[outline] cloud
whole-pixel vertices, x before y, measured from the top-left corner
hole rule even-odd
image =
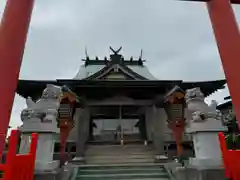
[[[73,0],[69,1],[63,0],[42,0],[36,2],[31,23],[29,34],[20,75],[21,79],[43,79],[72,78],[76,73],[79,67],[82,63],[81,58],[84,57],[84,50],[87,46],[89,55],[92,57],[98,56],[103,57],[109,55],[109,45],[116,47],[123,46],[123,53],[127,59],[131,56],[138,57],[142,48],[144,57],[147,61],[146,64],[152,73],[159,79],[207,80],[220,79],[225,77],[222,68],[207,12],[204,3],[192,3],[176,1],[142,0]],[[19,114],[24,105],[24,100],[18,96],[16,96],[11,120],[11,124],[15,126],[20,124]],[[240,14],[239,7],[235,6],[235,10],[238,18],[240,18]],[[223,95],[217,97],[219,100],[229,93],[224,91]],[[0,15],[3,11],[3,6],[0,6]],[[0,0],[0,5],[4,4],[5,0]]]

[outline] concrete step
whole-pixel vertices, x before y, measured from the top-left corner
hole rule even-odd
[[[155,160],[152,158],[137,158],[133,159],[132,157],[132,159],[126,158],[119,158],[103,159],[96,159],[86,158],[86,163],[89,164],[115,164],[132,163],[154,163]]]
[[[92,146],[88,146],[88,151],[89,149],[92,150],[103,150],[107,149],[120,150],[127,150],[125,151],[130,150],[130,151],[133,150],[137,150],[135,151],[141,150],[139,151],[150,150],[154,149],[152,147],[152,146],[136,145],[90,145]]]
[[[111,164],[132,163],[153,163],[154,161],[154,152],[152,148],[153,147],[141,145],[128,145],[124,146],[118,145],[103,145],[99,146],[93,145],[94,146],[89,146],[86,152],[86,163],[89,164]]]
[[[91,146],[87,148],[86,152],[86,156],[98,155],[102,154],[103,156],[104,154],[111,155],[130,154],[154,154],[154,150],[153,148],[141,145],[142,146],[123,146],[119,145],[117,146],[113,145],[111,146]]]
[[[141,173],[131,174],[127,173],[123,174],[97,174],[85,175],[81,175],[77,176],[77,180],[93,180],[93,179],[97,180],[112,179],[110,180],[123,179],[138,179],[155,178],[159,180],[166,180],[167,177],[168,179],[168,175],[160,172],[161,173]]]
[[[85,152],[90,153],[107,153],[106,150],[110,153],[134,153],[132,152],[137,153],[150,152],[154,152],[154,150],[152,149],[126,149],[122,148],[116,149],[107,149],[109,148],[103,149],[99,149],[101,150],[93,148],[91,149],[87,149],[87,151]]]
[[[154,154],[150,154],[144,153],[146,154],[122,154],[116,155],[112,154],[96,155],[86,156],[87,158],[92,159],[106,159],[121,158],[127,158],[131,159],[142,158],[153,158],[154,156]]]
[[[121,180],[168,180],[168,175],[165,170],[162,164],[158,164],[154,163],[154,152],[153,148],[149,146],[139,145],[129,145],[125,146],[117,145],[101,145],[99,146],[93,145],[89,146],[86,152],[86,164],[80,166],[75,180]]]
[[[154,151],[151,151],[147,152],[121,152],[123,153],[119,152],[86,152],[85,155],[88,156],[122,156],[133,155],[131,156],[137,155],[135,156],[142,155],[154,155],[155,153]]]
[[[143,145],[139,145],[138,143],[138,145],[132,144],[134,145],[131,144],[129,145],[88,145],[88,147],[101,148],[107,148],[105,147],[110,148],[115,148],[122,147],[126,149],[129,148],[140,148],[138,147],[145,148],[151,148],[154,146],[150,145],[145,145],[147,146]]]
[[[94,170],[103,169],[110,169],[108,170],[117,169],[129,169],[127,168],[136,169],[154,169],[156,168],[163,169],[163,165],[164,165],[163,163],[159,164],[161,163],[137,163],[139,164],[131,163],[126,164],[122,163],[124,164],[109,164],[103,165],[89,164],[85,164],[78,167],[82,170],[89,169],[96,169]]]
[[[114,180],[135,180],[139,179],[146,180],[168,180],[168,175],[162,165],[151,163],[153,164],[148,163],[150,164],[126,164],[116,165],[110,164],[102,166],[96,165],[83,165],[79,167],[77,177],[76,175],[76,180],[105,180],[109,179]]]
[[[132,168],[134,169],[127,167],[129,168],[118,168],[109,170],[109,169],[80,169],[79,174],[81,175],[85,175],[92,174],[90,175],[99,174],[99,175],[106,174],[126,174],[124,173],[129,174],[136,174],[140,173],[139,174],[143,172],[151,173],[155,173],[164,172],[163,169],[159,168],[160,167],[146,169],[140,168]]]

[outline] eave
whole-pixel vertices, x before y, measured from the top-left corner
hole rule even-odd
[[[23,80],[19,80],[18,85],[16,92],[21,96],[25,98],[29,96],[36,100],[41,96],[42,92],[46,87],[47,84],[52,84],[60,86],[64,86],[65,85],[69,87],[76,93],[80,95],[87,93],[94,97],[99,96],[104,96],[104,94],[99,92],[106,92],[107,95],[110,91],[117,92],[120,90],[139,93],[139,96],[147,96],[149,93],[149,96],[154,94],[156,95],[159,93],[165,93],[171,89],[176,85],[180,87],[185,91],[187,89],[196,87],[200,87],[205,96],[205,97],[213,93],[219,89],[223,89],[226,82],[225,80],[212,81],[194,82],[171,81],[149,80],[119,80],[115,81],[97,80],[75,80],[61,79],[63,80],[49,81],[45,81]]]
[[[206,97],[214,93],[218,90],[223,89],[225,88],[226,80],[224,79],[220,80],[208,81],[190,82],[183,82],[181,86],[180,86],[185,92],[188,88],[189,89],[196,87],[200,87],[202,92],[203,92],[204,96]]]
[[[223,110],[229,108],[231,108],[233,106],[232,101],[228,101],[226,102],[221,104],[217,106],[218,111],[219,110]]]

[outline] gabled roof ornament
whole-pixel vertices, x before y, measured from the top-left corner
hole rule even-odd
[[[138,62],[138,63],[141,67],[143,64],[142,55],[143,57],[143,50],[141,48],[141,51]]]
[[[104,58],[105,65],[106,64],[108,60],[106,56]]]
[[[118,55],[121,50],[122,50],[122,45],[118,50],[114,50],[110,45],[110,50],[115,54],[113,55]]]
[[[86,67],[89,63],[90,59],[87,52],[87,47],[85,47],[85,53],[86,59],[82,61],[85,61],[85,65]]]
[[[130,62],[134,61],[133,60],[133,57],[131,55]]]
[[[116,64],[120,64],[124,63],[124,60],[121,54],[119,54],[120,50],[121,52],[122,46],[117,50],[114,50],[110,45],[110,50],[114,53],[110,55],[110,57],[111,63]]]
[[[140,56],[139,55],[139,60],[142,60],[143,53],[143,49],[141,49]]]
[[[86,60],[89,60],[90,59],[88,55],[87,48],[86,46],[85,48],[85,52]]]

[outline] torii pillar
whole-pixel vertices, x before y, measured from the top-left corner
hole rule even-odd
[[[234,13],[231,3],[234,4],[240,4],[240,0],[184,0],[180,1],[206,2],[209,14],[213,29],[220,56],[224,70],[228,85],[230,93],[232,97],[234,108],[238,122],[239,128],[240,130],[240,71],[240,34],[239,29]]]
[[[9,125],[10,118],[16,89],[18,81],[20,69],[26,41],[34,2],[34,0],[7,0],[7,2],[0,26],[0,95],[1,93],[0,107],[0,159],[5,145],[5,139]]]

